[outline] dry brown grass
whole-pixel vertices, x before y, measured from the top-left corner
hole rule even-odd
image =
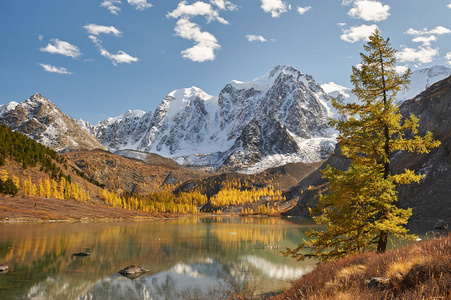
[[[317,300],[348,299],[352,300],[363,299],[372,299],[376,300],[397,299],[409,300],[420,299],[451,299],[451,235],[443,238],[413,244],[409,246],[383,254],[369,253],[346,258],[338,261],[320,265],[313,271],[292,284],[292,288],[270,299],[300,299]],[[368,287],[365,281],[372,277],[383,277],[389,279],[389,284],[385,288]]]

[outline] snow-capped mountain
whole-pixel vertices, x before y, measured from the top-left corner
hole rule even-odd
[[[451,68],[443,66],[437,65],[430,68],[427,68],[414,71],[411,76],[411,82],[408,91],[403,91],[399,92],[397,96],[397,100],[401,103],[407,100],[412,99],[435,83],[444,79],[451,76]]]
[[[173,91],[166,96],[154,112],[130,111],[116,118],[110,118],[93,126],[85,125],[101,143],[111,150],[131,149],[148,152],[154,152],[173,159],[182,164],[187,165],[242,170],[251,167],[265,159],[268,165],[261,167],[266,168],[290,162],[315,162],[328,156],[323,150],[332,150],[335,142],[327,123],[328,119],[332,114],[330,98],[311,77],[290,66],[278,66],[266,74],[248,83],[232,81],[223,88],[218,97],[214,97],[195,87]],[[277,159],[270,160],[274,155]]]
[[[23,133],[41,143],[58,151],[62,151],[81,148],[86,149],[91,149],[96,148],[105,149],[105,147],[91,135],[83,130],[74,120],[63,113],[52,103],[48,99],[37,93],[22,103],[12,102],[7,105],[0,105],[0,122],[8,126],[12,129]]]
[[[396,97],[396,101],[400,104],[407,100],[412,99],[419,94],[424,91],[435,83],[451,76],[451,68],[443,66],[437,65],[432,67],[413,71],[410,78],[411,82],[407,91],[399,91]],[[321,85],[321,86],[326,93],[331,97],[343,102],[356,102],[357,100],[356,96],[352,94],[352,89],[331,82]]]
[[[337,84],[333,82],[328,82],[330,83],[322,84],[321,87],[331,98],[333,98],[342,103],[349,103],[356,102],[358,101],[357,97],[353,94],[351,89]]]

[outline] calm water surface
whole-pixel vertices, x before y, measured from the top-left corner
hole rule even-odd
[[[254,289],[257,294],[289,287],[290,282],[315,267],[315,261],[297,262],[290,258],[282,257],[278,252],[288,246],[293,247],[305,238],[304,229],[317,226],[308,221],[300,219],[225,217],[190,217],[183,219],[140,222],[89,223],[7,224],[0,225],[0,263],[9,265],[9,272],[0,275],[0,299],[167,299],[214,298],[231,290],[247,288]],[[116,272],[131,264],[139,265],[152,271],[134,280],[123,277]],[[86,251],[92,254],[88,257],[74,257],[72,253]]]

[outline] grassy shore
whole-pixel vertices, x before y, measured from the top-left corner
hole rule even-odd
[[[328,300],[350,299],[354,300],[361,299],[440,299],[451,299],[451,234],[444,237],[427,241],[418,242],[396,250],[389,251],[384,254],[368,253],[350,257],[333,262],[319,265],[316,269],[293,283],[291,288],[272,297],[272,300],[289,299]]]
[[[151,219],[172,218],[175,214],[159,213],[152,213],[135,210],[126,210],[121,208],[105,206],[103,203],[87,202],[83,202],[67,199],[64,200],[51,198],[29,197],[22,197],[0,196],[0,223],[5,222],[67,221],[91,221],[96,220],[100,221],[134,219]]]

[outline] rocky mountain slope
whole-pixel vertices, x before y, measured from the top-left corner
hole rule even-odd
[[[400,206],[405,208],[412,207],[413,211],[412,221],[435,221],[439,219],[451,219],[451,208],[449,204],[449,196],[451,192],[451,76],[436,83],[416,97],[403,103],[400,108],[402,114],[406,117],[413,113],[419,118],[419,133],[424,134],[428,131],[432,132],[435,138],[441,141],[441,146],[427,154],[420,155],[407,153],[399,153],[393,156],[392,170],[395,172],[409,168],[426,175],[424,179],[418,184],[411,184],[400,189],[398,197]],[[298,203],[288,214],[295,215],[308,216],[308,207],[316,205],[318,192],[324,191],[327,187],[326,180],[322,179],[320,171],[328,165],[337,168],[344,169],[348,167],[348,162],[339,156],[339,148],[338,151],[333,155],[317,170],[301,181],[287,193],[287,198],[299,198]]]
[[[435,138],[441,141],[441,146],[428,154],[422,155],[403,154],[395,156],[394,163],[394,171],[401,169],[408,168],[416,170],[425,175],[425,177],[420,184],[415,184],[404,187],[399,191],[399,202],[402,207],[412,207],[413,211],[413,219],[420,220],[429,220],[436,221],[435,217],[451,220],[451,211],[449,195],[451,195],[451,76],[432,86],[416,97],[403,103],[400,108],[403,115],[405,116],[413,114],[420,118],[420,122],[419,133],[424,134],[428,131],[432,132]]]
[[[61,154],[71,162],[82,172],[89,178],[94,177],[107,189],[120,194],[124,192],[133,193],[144,195],[161,189],[164,184],[178,184],[190,180],[199,180],[212,174],[206,172],[193,170],[179,165],[171,159],[165,158],[155,154],[141,153],[140,159],[131,158],[118,155],[102,150],[97,149],[89,151],[85,150],[73,151]]]
[[[74,149],[92,149],[96,148],[105,149],[105,147],[91,135],[81,128],[74,120],[63,113],[52,103],[47,99],[38,93],[21,103],[12,102],[7,105],[0,105],[0,123],[8,126],[12,129],[25,134],[29,137],[59,152]]]
[[[195,87],[174,91],[166,96],[154,112],[129,111],[118,117],[105,120],[93,126],[81,120],[79,122],[110,150],[129,149],[157,153],[163,156],[172,158],[182,165],[210,167],[214,169],[258,171],[292,162],[316,162],[327,157],[327,152],[333,149],[335,143],[327,122],[332,113],[330,99],[312,77],[301,72],[290,66],[276,66],[273,70],[249,83],[232,81],[223,88],[218,97],[212,96]]]

